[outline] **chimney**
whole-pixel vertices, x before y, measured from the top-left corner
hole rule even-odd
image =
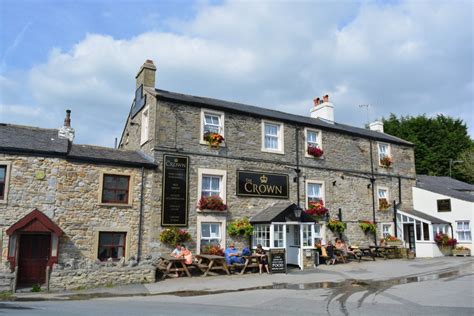
[[[384,125],[382,121],[375,121],[369,124],[369,129],[373,131],[378,131],[376,132],[384,133]]]
[[[155,77],[156,69],[157,69],[153,62],[153,61],[148,59],[145,62],[141,67],[139,71],[136,76],[136,88],[143,84],[144,87],[150,87],[154,88],[155,86]]]
[[[329,123],[334,123],[334,106],[333,104],[329,102],[329,95],[324,95],[321,101],[319,97],[313,100],[314,101],[314,105],[312,109],[311,110],[310,114],[312,118],[318,118],[323,120]]]
[[[60,138],[67,139],[71,142],[74,140],[75,132],[73,128],[71,128],[71,120],[70,118],[71,110],[66,110],[66,116],[64,120],[64,126],[60,127],[58,131],[58,137]]]

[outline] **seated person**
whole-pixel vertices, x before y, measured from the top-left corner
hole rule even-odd
[[[185,260],[184,264],[189,265],[193,263],[193,257],[192,252],[188,249],[186,247],[183,243],[181,246],[181,252],[180,257],[183,257]]]
[[[240,255],[238,251],[235,247],[234,243],[230,243],[229,247],[225,250],[225,257],[227,265],[230,265],[235,263],[239,263],[239,264],[244,262],[243,258]]]
[[[266,253],[261,244],[257,244],[256,250],[255,253],[260,257],[258,258],[259,264],[259,273],[262,274],[262,269],[264,266],[267,273],[267,274],[271,274],[270,273],[268,265],[268,261]]]
[[[336,261],[335,256],[334,249],[336,248],[332,245],[331,241],[328,241],[328,243],[325,248],[327,253],[328,260],[326,260],[326,264],[335,264]]]
[[[176,257],[180,257],[181,253],[181,245],[179,244],[178,243],[173,251],[172,250],[171,256]]]
[[[354,251],[350,250],[348,246],[347,245],[344,240],[340,240],[340,248],[337,249],[340,249],[342,251],[344,256],[347,257],[348,255],[352,255],[353,257],[357,259],[358,257],[358,256]]]

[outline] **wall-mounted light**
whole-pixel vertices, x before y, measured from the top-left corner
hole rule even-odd
[[[367,189],[370,189],[371,188],[371,184],[370,183],[367,185]]]
[[[302,212],[303,211],[301,207],[299,207],[299,206],[294,209],[294,214],[296,218],[296,219],[300,219]]]
[[[331,183],[333,184],[331,185],[336,186],[337,181],[336,180]]]
[[[139,126],[141,124],[134,122],[130,122],[131,127],[132,126],[136,126],[135,125]]]

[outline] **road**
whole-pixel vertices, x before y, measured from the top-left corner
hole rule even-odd
[[[471,267],[466,269],[414,277],[395,278],[382,281],[355,281],[284,284],[276,284],[270,289],[258,289],[207,295],[197,292],[180,293],[179,295],[158,295],[104,298],[85,300],[25,302],[0,302],[0,315],[36,316],[49,315],[208,315],[403,315],[474,315],[474,275]]]

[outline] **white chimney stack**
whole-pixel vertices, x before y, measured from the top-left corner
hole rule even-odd
[[[64,126],[60,127],[58,131],[58,137],[60,138],[67,139],[72,142],[74,140],[75,134],[75,130],[70,126],[71,124],[70,113],[71,115],[71,110],[66,110],[66,116],[64,120]]]
[[[321,98],[323,99],[317,98],[313,100],[314,104],[313,108],[311,110],[310,114],[312,118],[317,118],[321,119],[330,123],[334,123],[334,106],[333,104],[329,102],[329,97],[330,96],[326,95]]]
[[[373,131],[378,131],[376,132],[384,133],[384,125],[382,121],[375,121],[369,124],[369,129]]]

